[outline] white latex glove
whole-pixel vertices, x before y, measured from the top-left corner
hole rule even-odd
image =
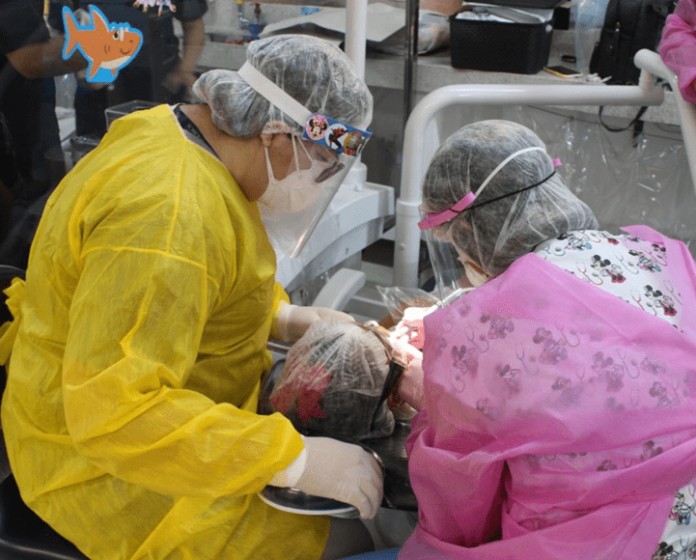
[[[308,328],[317,320],[326,320],[330,319],[334,320],[355,322],[349,314],[328,308],[312,306],[300,306],[281,302],[281,303],[273,319],[271,330],[271,337],[275,339],[290,343],[294,343],[301,338]]]
[[[285,470],[279,473],[268,483],[275,486],[296,488],[310,495],[319,496],[347,503],[357,508],[362,518],[371,519],[376,515],[383,498],[383,473],[381,467],[374,457],[360,446],[325,437],[303,437],[305,448],[304,467],[297,480],[295,475],[287,476]],[[287,471],[297,470],[297,466],[294,462]]]
[[[393,336],[402,342],[404,342],[422,351],[424,344],[424,333],[423,318],[438,308],[437,306],[427,307],[409,307],[404,310],[402,318],[393,330]]]

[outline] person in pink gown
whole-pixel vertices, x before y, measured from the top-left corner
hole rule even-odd
[[[660,42],[658,46],[658,51],[665,65],[674,71],[678,79],[679,89],[684,99],[689,102],[696,103],[696,0],[679,0],[674,12],[667,17]]]
[[[404,390],[418,410],[407,445],[410,479],[419,504],[419,523],[399,553],[399,559],[503,559],[652,560],[696,557],[696,495],[693,479],[696,474],[696,270],[687,246],[646,226],[632,226],[613,233],[600,229],[592,210],[569,191],[539,137],[525,126],[491,119],[467,125],[450,137],[436,152],[424,180],[422,228],[453,245],[474,289],[424,318],[425,339],[422,362],[414,359],[401,382],[404,386],[422,383],[422,391]]]

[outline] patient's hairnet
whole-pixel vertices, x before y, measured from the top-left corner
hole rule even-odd
[[[312,113],[319,113],[359,128],[367,128],[372,118],[372,96],[364,82],[357,73],[350,59],[336,46],[326,41],[306,35],[280,35],[251,42],[247,49],[246,60],[253,66]],[[211,107],[214,122],[218,128],[234,136],[249,137],[259,134],[266,123],[273,121],[283,121],[293,129],[301,130],[302,126],[283,113],[249,85],[237,72],[219,69],[206,72],[194,83],[193,90],[195,95]]]
[[[535,184],[552,174],[554,167],[551,156],[541,151],[535,150],[521,154],[510,161],[495,175],[469,209],[459,214],[450,222],[437,227],[434,232],[446,230],[448,239],[492,276],[500,274],[517,258],[531,251],[541,242],[572,230],[597,228],[597,221],[591,209],[570,191],[558,172],[538,186],[476,208],[477,205]],[[492,171],[507,157],[521,149],[537,146],[545,149],[545,145],[533,131],[517,123],[500,120],[486,120],[464,126],[447,139],[438,149],[429,166],[423,185],[423,206],[429,212],[439,212],[451,206],[470,192],[475,192]]]
[[[312,325],[301,339],[293,345],[288,354],[283,370],[270,395],[270,400],[272,408],[288,417],[299,432],[311,436],[323,436],[352,441],[389,435],[394,431],[395,420],[383,395],[389,372],[389,356],[384,344],[376,334],[356,323],[321,321]]]

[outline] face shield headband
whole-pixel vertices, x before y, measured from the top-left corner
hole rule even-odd
[[[315,174],[301,173],[302,179],[294,177],[298,196],[304,188],[298,183],[306,183],[306,191],[302,198],[304,202],[301,209],[290,205],[260,205],[261,214],[270,239],[275,248],[292,258],[301,252],[346,176],[372,134],[370,130],[362,130],[325,115],[312,113],[249,63],[245,62],[237,73],[258,93],[302,128],[302,132],[292,133],[292,136],[300,140],[305,154],[314,154],[313,159],[322,172]]]
[[[545,149],[540,147],[528,147],[513,153],[506,158],[487,176],[475,193],[471,191],[450,207],[438,213],[429,213],[418,223],[418,227],[422,230],[428,230],[450,221],[466,209],[473,209],[525,191],[535,187],[539,186],[547,181],[556,173],[555,168],[560,167],[560,159],[552,159],[554,171],[542,180],[538,182],[513,192],[505,194],[475,205],[472,204],[480,195],[485,188],[504,166],[519,155],[532,151],[541,151],[546,153]]]

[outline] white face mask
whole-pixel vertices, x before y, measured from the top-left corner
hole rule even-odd
[[[292,213],[301,211],[315,202],[322,190],[322,185],[315,181],[315,177],[319,176],[325,167],[319,162],[311,161],[311,166],[307,169],[300,169],[297,160],[297,154],[295,153],[296,170],[290,173],[284,178],[280,180],[275,179],[270,162],[268,147],[265,147],[266,166],[269,179],[268,185],[265,191],[258,201],[269,209],[285,213]]]
[[[453,245],[459,256],[459,260],[464,267],[464,274],[473,287],[478,287],[490,280],[490,276],[486,272],[479,270],[477,266],[472,266],[472,260],[466,252],[460,251],[453,243]]]
[[[464,269],[465,275],[473,287],[477,287],[482,285],[489,280],[489,276],[485,272],[480,272],[476,269],[469,265],[465,265]]]

